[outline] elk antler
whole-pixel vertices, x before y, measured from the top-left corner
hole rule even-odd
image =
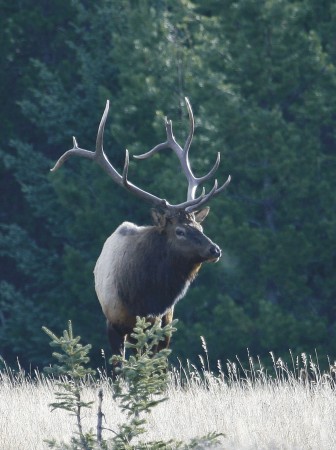
[[[223,190],[230,181],[231,177],[229,176],[224,185],[218,188],[216,179],[213,187],[209,193],[205,195],[204,188],[202,193],[199,197],[195,197],[196,190],[199,185],[207,180],[214,174],[218,167],[220,160],[219,152],[215,164],[208,174],[200,178],[194,176],[190,167],[188,154],[194,131],[194,122],[192,110],[188,99],[185,98],[189,114],[190,124],[190,132],[183,150],[177,142],[173,134],[171,121],[165,120],[167,135],[167,141],[156,146],[148,152],[142,155],[137,156],[138,159],[143,159],[164,148],[172,148],[179,158],[183,170],[188,180],[188,194],[187,201],[176,205],[172,205],[166,200],[158,197],[140,188],[128,181],[129,153],[127,148],[125,154],[125,161],[122,175],[115,169],[108,159],[103,149],[103,139],[104,129],[108,114],[109,108],[109,101],[106,102],[106,106],[99,125],[96,141],[96,148],[94,152],[80,148],[74,136],[73,138],[73,148],[67,151],[60,157],[51,171],[56,171],[70,157],[74,155],[84,157],[93,160],[99,164],[118,185],[124,187],[132,192],[139,197],[157,206],[161,205],[171,210],[184,210],[188,212],[193,212]]]
[[[117,184],[128,189],[139,197],[143,198],[155,204],[163,204],[167,203],[165,200],[143,190],[128,181],[129,153],[127,148],[125,154],[125,161],[122,175],[115,169],[108,159],[103,149],[103,139],[104,129],[109,109],[109,101],[107,100],[105,109],[99,125],[96,141],[96,147],[95,152],[79,148],[75,137],[73,137],[73,148],[64,153],[58,160],[55,165],[50,171],[56,171],[70,157],[74,155],[77,156],[81,156],[96,161],[108,174]]]
[[[218,169],[220,161],[220,154],[218,151],[216,162],[210,171],[205,175],[199,178],[195,177],[192,171],[189,160],[189,150],[194,133],[194,118],[192,109],[188,98],[185,96],[185,100],[187,107],[189,116],[190,128],[189,134],[183,149],[177,142],[173,134],[172,125],[172,121],[165,118],[165,122],[167,137],[166,141],[157,145],[147,152],[141,155],[134,155],[135,158],[140,159],[144,159],[163,149],[168,148],[172,149],[178,157],[183,171],[188,181],[188,188],[187,201],[179,206],[189,212],[194,211],[210,200],[210,198],[218,194],[224,190],[231,180],[231,176],[229,176],[224,184],[219,188],[216,179],[214,185],[210,192],[206,196],[204,190],[198,199],[195,198],[197,188],[212,177]],[[197,200],[196,203],[189,203],[195,200]]]

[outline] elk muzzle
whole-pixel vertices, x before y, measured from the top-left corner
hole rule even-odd
[[[221,256],[222,252],[220,248],[217,244],[211,244],[211,245],[208,249],[208,251],[206,257],[206,261],[209,262],[217,262]]]

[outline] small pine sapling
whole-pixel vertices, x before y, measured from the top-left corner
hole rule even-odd
[[[127,358],[120,356],[113,356],[111,361],[120,374],[115,383],[114,398],[119,400],[121,409],[126,413],[128,420],[120,426],[119,431],[113,439],[114,449],[127,450],[174,450],[203,449],[212,447],[218,444],[218,438],[222,435],[217,433],[211,433],[200,438],[193,439],[188,443],[179,442],[172,439],[168,441],[159,441],[141,442],[138,437],[147,431],[145,427],[146,422],[145,415],[160,403],[168,399],[166,392],[169,380],[168,359],[171,350],[167,349],[157,350],[159,343],[172,335],[175,330],[176,320],[162,328],[159,319],[153,325],[144,318],[137,317],[136,325],[131,336],[131,342],[125,342],[125,349],[130,349],[134,352]],[[130,443],[135,439],[137,443]]]
[[[137,317],[136,325],[131,336],[131,342],[126,341],[125,350],[129,349],[133,352],[127,359],[123,356],[113,356],[111,362],[115,367],[115,372],[120,375],[116,378],[114,398],[119,400],[120,407],[126,414],[128,420],[120,426],[119,431],[113,440],[118,449],[151,449],[168,448],[166,443],[160,441],[143,443],[138,441],[135,447],[130,445],[131,440],[138,437],[146,431],[144,414],[149,413],[153,407],[168,399],[164,395],[168,381],[168,356],[172,350],[166,349],[157,350],[159,343],[169,337],[176,330],[174,326],[176,321],[163,327],[158,319],[153,325],[144,318]]]
[[[76,418],[77,428],[79,439],[72,438],[72,448],[80,448],[84,450],[88,450],[92,448],[94,440],[92,433],[84,434],[82,425],[81,414],[82,408],[90,408],[93,402],[83,402],[81,393],[84,379],[90,375],[94,375],[95,371],[86,367],[89,360],[88,354],[91,348],[89,344],[84,346],[79,343],[80,337],[74,337],[71,320],[68,323],[68,330],[64,330],[63,336],[58,337],[46,327],[42,327],[43,331],[51,338],[50,346],[59,348],[61,352],[53,352],[53,356],[59,363],[44,369],[46,373],[59,377],[57,384],[59,391],[55,393],[57,401],[50,404],[52,410],[61,409],[71,412]],[[49,447],[54,448],[67,448],[63,443],[60,447],[55,441],[48,441]]]

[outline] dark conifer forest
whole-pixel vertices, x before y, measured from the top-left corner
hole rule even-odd
[[[105,150],[117,170],[122,170],[126,147],[131,155],[143,153],[165,139],[164,116],[173,120],[175,137],[182,142],[187,138],[189,123],[184,101],[186,95],[191,101],[197,126],[189,157],[197,177],[210,170],[220,150],[222,160],[216,175],[221,183],[231,174],[232,180],[225,192],[211,201],[211,211],[204,224],[205,233],[224,250],[220,262],[203,266],[197,279],[174,310],[179,322],[172,344],[172,359],[178,357],[196,362],[202,350],[200,335],[206,339],[211,364],[240,356],[274,354],[285,359],[289,349],[296,355],[305,352],[336,358],[336,6],[332,0],[171,0],[57,0],[0,0],[0,356],[10,365],[18,359],[23,367],[40,366],[49,361],[50,351],[42,325],[59,333],[70,318],[76,333],[93,345],[94,364],[102,364],[101,348],[108,352],[104,317],[94,291],[93,268],[105,240],[124,219],[142,225],[151,224],[150,207],[115,184],[99,167],[81,158],[70,159],[56,174],[49,171],[61,154],[72,147],[72,135],[82,148],[94,149],[98,125],[107,99],[111,102],[104,140]],[[186,200],[187,183],[180,170],[176,156],[168,149],[143,162],[131,158],[128,178],[142,188],[175,203]]]

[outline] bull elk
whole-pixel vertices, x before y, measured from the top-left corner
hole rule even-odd
[[[64,153],[51,170],[56,171],[71,155],[80,156],[93,160],[100,165],[117,184],[125,188],[140,198],[152,204],[153,226],[138,226],[130,222],[123,222],[106,241],[94,269],[95,289],[107,322],[108,337],[113,353],[122,352],[125,339],[135,326],[136,316],[146,317],[150,320],[159,317],[164,325],[172,321],[174,305],[186,294],[190,284],[195,278],[203,262],[217,262],[221,255],[221,249],[203,233],[201,223],[209,213],[209,207],[203,207],[209,200],[222,192],[231,180],[230,175],[223,185],[219,187],[216,179],[211,190],[206,195],[204,188],[200,195],[196,196],[197,187],[214,175],[220,163],[220,152],[213,167],[208,174],[199,178],[195,177],[189,162],[189,150],[194,132],[194,119],[189,100],[185,98],[191,128],[183,149],[177,142],[173,134],[172,122],[165,119],[167,139],[149,151],[135,158],[145,159],[165,148],[170,148],[177,156],[188,182],[187,200],[179,204],[171,204],[167,201],[139,188],[128,180],[129,154],[126,149],[124,169],[121,175],[111,164],[103,150],[103,134],[109,108],[108,100],[97,133],[95,152],[79,148],[75,138],[73,138],[73,148]],[[162,345],[169,346],[169,338]]]

